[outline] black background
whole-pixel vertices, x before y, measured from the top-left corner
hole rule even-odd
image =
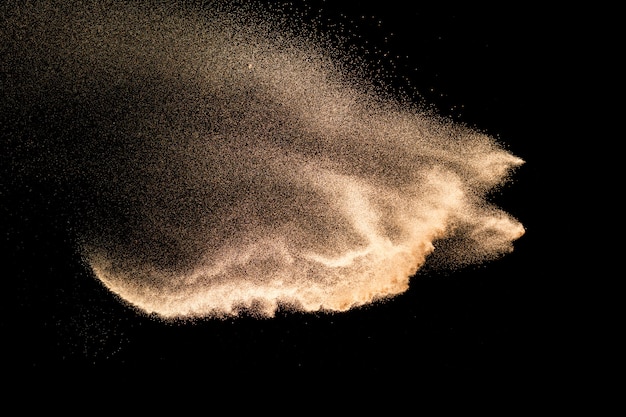
[[[380,65],[397,75],[397,86],[415,88],[424,101],[435,106],[440,113],[497,137],[513,153],[527,162],[513,174],[514,181],[492,196],[492,201],[521,221],[528,231],[515,245],[515,251],[501,259],[461,270],[444,272],[425,269],[412,279],[409,291],[391,300],[339,314],[278,312],[276,319],[242,318],[169,324],[133,311],[104,289],[90,274],[77,253],[70,216],[65,214],[63,194],[50,189],[47,183],[12,183],[9,172],[3,169],[2,194],[3,262],[6,266],[3,279],[4,302],[0,316],[4,369],[175,369],[183,372],[205,370],[215,374],[250,375],[264,370],[275,374],[412,373],[416,371],[442,371],[526,373],[553,361],[551,318],[547,315],[545,287],[551,278],[548,265],[550,242],[542,217],[550,214],[540,206],[539,194],[545,184],[541,174],[547,156],[542,149],[554,138],[546,115],[559,93],[548,88],[556,75],[550,66],[559,55],[558,37],[545,31],[550,17],[544,11],[519,9],[508,5],[486,7],[412,3],[410,9],[399,1],[364,3],[308,1],[312,13],[352,26],[365,47],[387,51],[394,62],[384,60]]]

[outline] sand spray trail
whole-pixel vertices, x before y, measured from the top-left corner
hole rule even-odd
[[[307,37],[244,6],[221,6],[194,12],[174,2],[122,2],[102,1],[56,1],[8,2],[1,10],[2,85],[7,98],[1,111],[11,139],[34,158],[23,171],[41,173],[74,184],[81,197],[79,228],[84,255],[95,274],[109,289],[140,310],[167,318],[223,317],[247,311],[271,317],[280,306],[308,311],[340,311],[405,292],[410,278],[426,262],[438,239],[460,234],[459,243],[447,248],[451,262],[469,263],[489,260],[511,251],[513,242],[525,233],[522,224],[485,200],[487,193],[506,182],[513,169],[523,163],[487,135],[419,110],[415,105],[389,97],[353,72],[331,51]]]

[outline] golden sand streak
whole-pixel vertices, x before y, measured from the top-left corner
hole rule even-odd
[[[137,308],[166,318],[230,316],[245,310],[269,317],[282,305],[307,311],[340,311],[405,292],[412,277],[435,249],[435,241],[460,233],[463,244],[452,247],[450,258],[462,262],[481,262],[512,250],[512,242],[524,234],[523,225],[485,201],[486,193],[505,182],[513,169],[524,162],[504,150],[491,137],[421,113],[413,107],[379,96],[366,80],[352,78],[316,44],[247,11],[229,14],[227,6],[201,15],[165,6],[167,2],[131,4],[101,0],[76,3],[43,1],[33,6],[11,4],[2,9],[1,41],[7,97],[22,100],[31,107],[44,108],[51,124],[40,146],[54,156],[44,167],[50,175],[76,182],[90,193],[85,200],[81,228],[85,256],[97,277],[112,291]]]

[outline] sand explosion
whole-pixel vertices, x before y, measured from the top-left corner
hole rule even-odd
[[[281,306],[308,311],[342,311],[406,291],[410,278],[423,265],[438,239],[456,236],[456,244],[446,248],[454,262],[481,262],[512,251],[512,242],[524,233],[523,225],[486,201],[487,193],[507,180],[513,168],[523,163],[487,135],[419,110],[416,106],[385,94],[348,68],[349,56],[336,60],[339,53],[292,29],[297,26],[241,5],[191,10],[172,2],[119,2],[103,0],[78,2],[60,1],[7,2],[1,9],[0,43],[3,93],[2,117],[7,139],[33,158],[22,170],[73,184],[81,201],[79,228],[84,255],[95,274],[109,289],[140,310],[166,318],[223,317],[247,311],[270,317]]]

